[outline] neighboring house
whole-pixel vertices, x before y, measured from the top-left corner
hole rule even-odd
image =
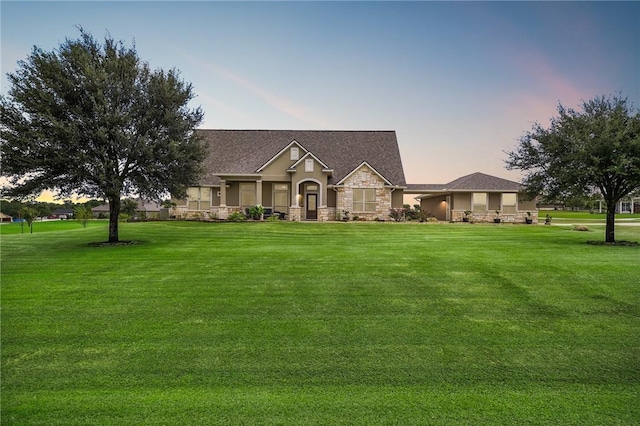
[[[420,200],[421,211],[429,212],[439,220],[458,222],[463,220],[466,212],[470,212],[473,222],[493,222],[494,218],[499,217],[502,222],[517,223],[524,223],[527,216],[532,219],[533,223],[537,223],[538,216],[535,201],[522,200],[519,193],[523,187],[519,183],[481,173],[474,173],[454,180],[446,184],[407,185],[406,193],[422,194],[415,199]]]
[[[72,218],[74,214],[74,210],[73,209],[65,208],[59,208],[55,210],[47,217],[50,219],[68,219]]]
[[[136,214],[135,219],[143,219],[158,218],[160,214],[162,208],[160,204],[156,202],[145,201],[140,199],[136,200],[137,206],[135,210]],[[108,218],[110,213],[109,208],[109,204],[103,204],[92,209],[93,217],[98,218]]]
[[[625,214],[636,213],[640,213],[640,197],[638,196],[632,197],[634,196],[629,196],[624,198],[617,203],[616,209],[616,213]],[[599,207],[600,212],[602,212],[603,202],[600,200]]]
[[[0,222],[12,222],[12,217],[4,213],[0,212]]]
[[[109,204],[104,204],[95,207],[91,209],[93,217],[96,218],[108,218],[109,216]]]
[[[395,131],[307,131],[285,130],[197,130],[208,144],[210,153],[204,164],[206,171],[198,186],[188,188],[186,200],[172,200],[178,205],[173,211],[178,217],[199,216],[226,218],[234,211],[244,211],[260,203],[270,214],[280,213],[289,220],[327,221],[341,219],[345,211],[366,220],[388,220],[391,208],[401,208],[403,204],[403,192],[406,184]]]

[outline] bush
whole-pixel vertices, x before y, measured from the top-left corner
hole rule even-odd
[[[261,205],[257,205],[252,207],[249,209],[249,215],[251,219],[256,220],[260,220],[262,217],[264,213],[264,207]]]
[[[403,221],[408,210],[409,209],[403,208],[396,208],[391,210],[389,215],[394,221],[398,222]]]
[[[92,213],[91,209],[85,206],[79,206],[75,208],[74,213],[74,217],[77,221],[79,223],[85,228],[87,227],[88,222],[92,217]]]
[[[236,211],[229,215],[228,220],[228,221],[235,222],[241,222],[246,220],[245,214],[239,211]]]

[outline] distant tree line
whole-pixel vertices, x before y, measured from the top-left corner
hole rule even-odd
[[[0,200],[0,211],[3,213],[15,218],[22,217],[26,209],[30,209],[35,213],[35,217],[46,217],[51,216],[54,211],[58,209],[69,209],[74,211],[80,207],[90,210],[95,207],[104,204],[104,201],[95,199],[80,203],[75,203],[70,200],[66,200],[61,203],[45,202],[34,202],[2,199],[4,200]]]

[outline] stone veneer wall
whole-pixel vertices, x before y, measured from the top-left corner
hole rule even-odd
[[[288,210],[288,220],[293,221],[300,221],[302,217],[302,208],[300,207],[295,207],[291,206]]]
[[[357,216],[361,219],[370,220],[389,220],[389,215],[392,204],[391,190],[384,187],[385,182],[371,169],[364,164],[346,180],[341,187],[337,187],[337,205],[331,220],[337,220],[337,214],[346,211],[350,212],[350,217]],[[375,212],[353,212],[353,188],[376,188],[376,205]]]
[[[528,216],[526,211],[519,211],[514,214],[500,214],[501,223],[525,223]],[[469,216],[471,217],[470,221],[477,223],[493,223],[496,216],[495,212],[488,212],[484,214],[474,213]],[[464,211],[460,210],[453,210],[451,220],[454,222],[463,222]],[[531,211],[532,224],[538,224],[538,211]]]

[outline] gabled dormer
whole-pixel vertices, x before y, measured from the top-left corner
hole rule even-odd
[[[287,171],[290,172],[302,171],[306,173],[313,173],[319,171],[325,173],[331,174],[333,170],[331,169],[322,161],[311,152],[307,152],[305,155],[300,158],[296,162],[291,165]]]
[[[289,178],[288,170],[292,164],[297,162],[309,152],[306,149],[294,139],[287,145],[256,170],[256,173],[262,173],[264,180],[283,180]]]

